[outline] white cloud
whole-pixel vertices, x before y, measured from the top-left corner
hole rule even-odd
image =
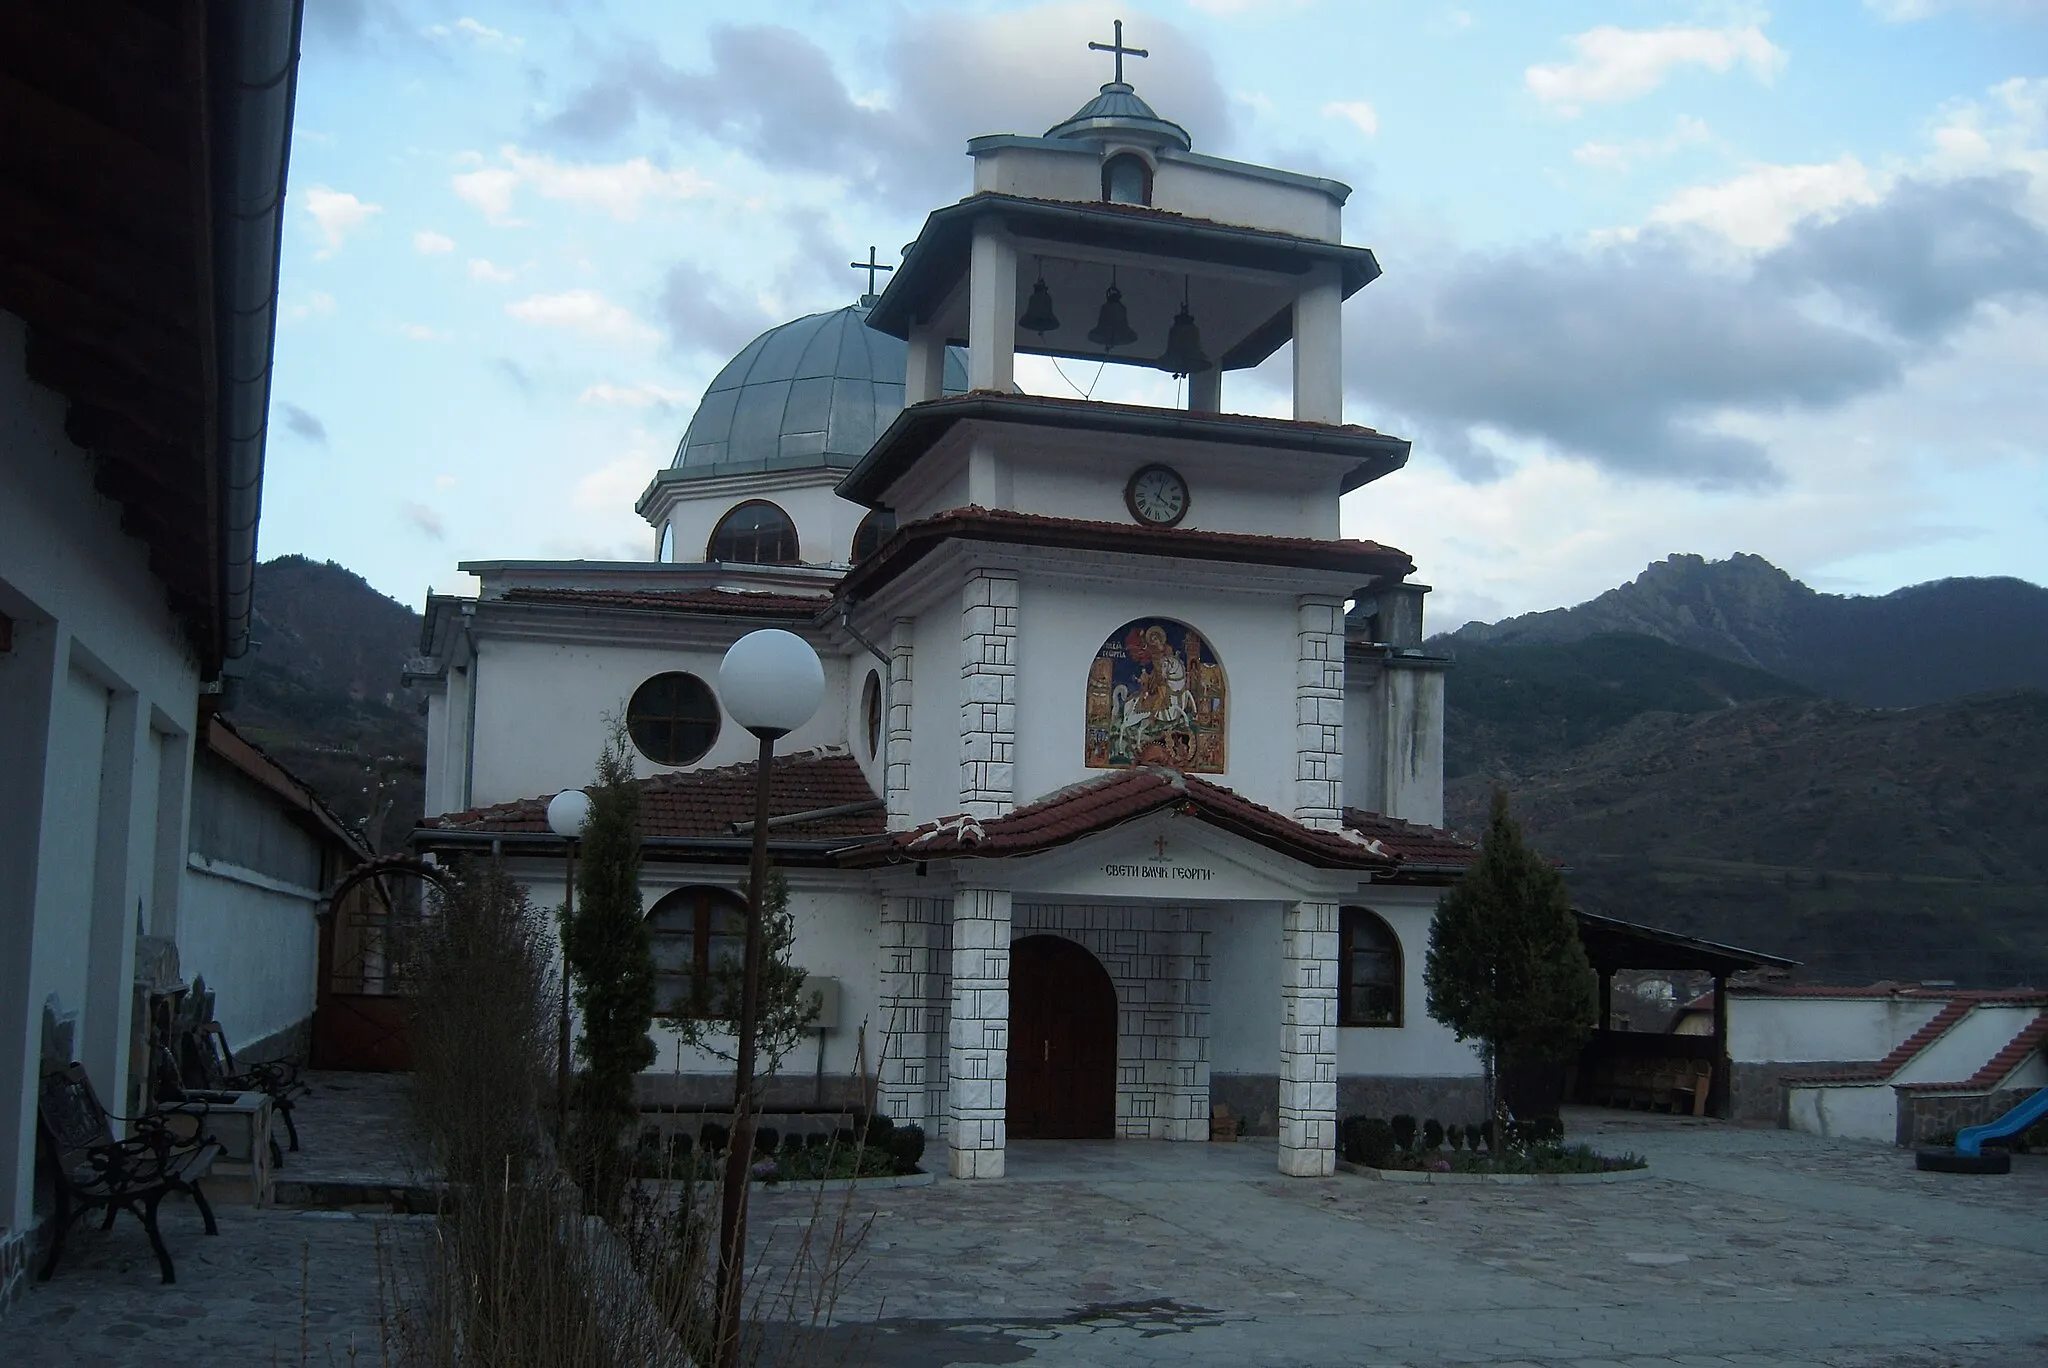
[[[1853,205],[1875,203],[1883,193],[1887,179],[1872,174],[1855,156],[1845,155],[1834,163],[1759,166],[1720,184],[1690,187],[1677,193],[1649,213],[1652,224],[1704,226],[1739,246],[1760,251],[1783,243],[1800,220],[1839,211]]]
[[[653,341],[660,336],[656,330],[638,319],[628,309],[607,300],[596,290],[578,289],[551,294],[539,294],[506,305],[508,315],[537,326],[559,328],[607,341],[638,343]]]
[[[335,312],[335,297],[329,293],[322,291],[312,291],[305,302],[293,305],[289,309],[289,316],[294,319],[329,316]]]
[[[657,405],[670,406],[687,401],[689,395],[683,391],[667,388],[648,382],[631,385],[616,385],[606,381],[588,386],[578,397],[578,402],[587,405],[623,406],[639,408]]]
[[[453,250],[456,244],[453,239],[441,233],[429,230],[423,230],[415,233],[413,241],[416,252],[423,255],[445,254]]]
[[[1707,142],[1711,136],[1707,125],[1700,119],[1680,115],[1671,133],[1661,138],[1634,139],[1622,142],[1587,142],[1574,150],[1573,157],[1582,164],[1598,170],[1625,172],[1643,163],[1669,156],[1685,147]]]
[[[516,271],[507,267],[499,267],[486,258],[471,258],[468,263],[468,272],[472,280],[493,283],[508,283],[515,279]]]
[[[1357,127],[1360,132],[1369,137],[1376,136],[1379,126],[1378,114],[1372,105],[1364,101],[1332,101],[1323,106],[1321,112],[1325,117],[1338,117],[1348,120]]]
[[[523,46],[523,39],[485,25],[476,19],[464,16],[453,25],[435,24],[425,30],[428,36],[440,39],[459,37],[466,39],[481,49],[504,52],[516,51]]]
[[[1742,65],[1760,82],[1769,83],[1784,65],[1787,57],[1756,25],[1729,28],[1671,27],[1638,31],[1603,25],[1570,38],[1577,60],[1568,64],[1530,66],[1525,72],[1525,85],[1538,100],[1570,116],[1583,104],[1625,101],[1641,97],[1660,86],[1676,67],[1699,66],[1722,75]]]
[[[383,212],[382,206],[361,200],[354,194],[335,190],[324,185],[315,185],[304,192],[304,206],[325,246],[316,253],[316,258],[325,259],[341,246],[346,237],[364,227],[374,215]]]
[[[620,510],[630,510],[651,479],[665,464],[663,452],[649,433],[634,432],[633,448],[625,455],[585,475],[577,483],[571,499],[577,508],[592,512],[615,513]]]
[[[398,324],[398,331],[409,340],[424,342],[436,342],[450,340],[450,334],[443,330],[438,330],[428,325],[406,322]]]
[[[699,198],[711,191],[711,184],[691,168],[664,170],[643,157],[617,163],[562,163],[545,154],[529,153],[508,144],[500,150],[501,166],[485,166],[453,176],[453,190],[495,222],[508,221],[516,193],[524,189],[543,198],[606,210],[619,221],[633,221],[646,201],[677,201]]]
[[[434,477],[434,485],[438,488],[451,488],[456,486],[458,482],[456,477],[448,474],[441,474]]]

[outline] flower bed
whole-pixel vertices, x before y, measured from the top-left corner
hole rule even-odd
[[[1348,1117],[1339,1127],[1340,1156],[1347,1168],[1390,1176],[1409,1175],[1474,1180],[1591,1178],[1647,1169],[1646,1159],[1632,1153],[1620,1156],[1601,1155],[1586,1145],[1564,1146],[1561,1125],[1553,1118],[1518,1124],[1510,1122],[1507,1131],[1497,1140],[1491,1123],[1445,1126],[1433,1119],[1418,1125],[1413,1117],[1397,1116],[1388,1121],[1370,1117]]]
[[[844,1127],[833,1133],[780,1133],[771,1126],[756,1130],[750,1177],[758,1183],[809,1183],[902,1178],[918,1175],[926,1138],[918,1125],[893,1126],[886,1117],[862,1118],[858,1127]],[[683,1131],[664,1136],[652,1130],[643,1135],[636,1157],[636,1172],[642,1178],[715,1181],[724,1175],[730,1133],[726,1125],[707,1122],[695,1136]]]

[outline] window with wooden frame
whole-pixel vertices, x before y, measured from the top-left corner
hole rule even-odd
[[[877,509],[867,513],[856,530],[852,548],[852,560],[857,563],[872,555],[896,529],[896,518],[893,510]]]
[[[641,754],[658,764],[677,766],[693,764],[713,747],[721,730],[721,711],[710,686],[698,676],[685,672],[664,672],[643,682],[632,695],[627,708],[628,735]]]
[[[738,1004],[717,1001],[710,984],[713,966],[739,963],[744,953],[747,910],[744,900],[731,890],[709,886],[691,886],[673,891],[661,898],[647,916],[656,978],[656,1015],[730,1020]]]
[[[1339,1026],[1400,1027],[1403,1023],[1403,967],[1400,940],[1388,923],[1368,909],[1346,906],[1340,910],[1339,981]]]
[[[796,528],[787,514],[778,506],[765,500],[751,500],[735,506],[720,520],[710,540],[707,559],[714,562],[775,565],[796,563],[799,558],[799,546]]]

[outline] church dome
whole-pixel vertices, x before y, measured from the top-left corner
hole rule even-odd
[[[1182,151],[1191,150],[1191,138],[1182,126],[1159,117],[1128,83],[1115,81],[1102,86],[1098,94],[1068,118],[1045,132],[1047,138],[1108,143],[1135,143],[1157,148],[1172,147]]]
[[[679,444],[671,468],[708,476],[771,470],[852,467],[903,407],[908,344],[864,325],[868,309],[858,304],[837,310],[809,315],[767,330],[742,349],[711,381]],[[964,393],[967,387],[966,359],[958,349],[948,348],[944,372],[944,393]]]

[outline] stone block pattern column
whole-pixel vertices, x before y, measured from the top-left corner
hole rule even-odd
[[[881,924],[880,1002],[883,1030],[877,1085],[879,1109],[894,1120],[922,1124],[934,1146],[943,1138],[946,1104],[946,1041],[950,986],[951,903],[947,899],[907,897],[893,893],[883,897]]]
[[[1298,605],[1296,701],[1296,784],[1294,817],[1308,827],[1335,830],[1342,826],[1344,671],[1343,606],[1341,600],[1303,596]]]
[[[1337,1118],[1337,1043],[1338,906],[1333,903],[1301,902],[1283,904],[1282,981],[1282,1039],[1279,1072],[1279,1171],[1294,1176],[1325,1176],[1334,1172]]]
[[[884,755],[884,792],[887,829],[893,831],[909,830],[914,824],[911,813],[910,796],[912,746],[912,684],[914,619],[898,618],[891,624],[885,748]]]
[[[952,902],[950,1009],[948,1024],[947,1135],[950,1174],[956,1178],[990,1178],[1003,1176],[1006,1128],[1011,922],[1011,895],[1008,890],[960,889]]]
[[[1020,904],[1014,908],[1013,939],[1032,934],[1054,934],[1083,946],[1103,964],[1115,986],[1118,1008],[1116,1123],[1118,1137],[1188,1141],[1208,1140],[1210,1092],[1210,958],[1198,908],[1140,905]]]
[[[1014,572],[975,571],[963,589],[960,740],[961,748],[960,812],[983,819],[1005,816],[1014,806],[1014,769],[1017,707],[1016,688],[1019,582]]]

